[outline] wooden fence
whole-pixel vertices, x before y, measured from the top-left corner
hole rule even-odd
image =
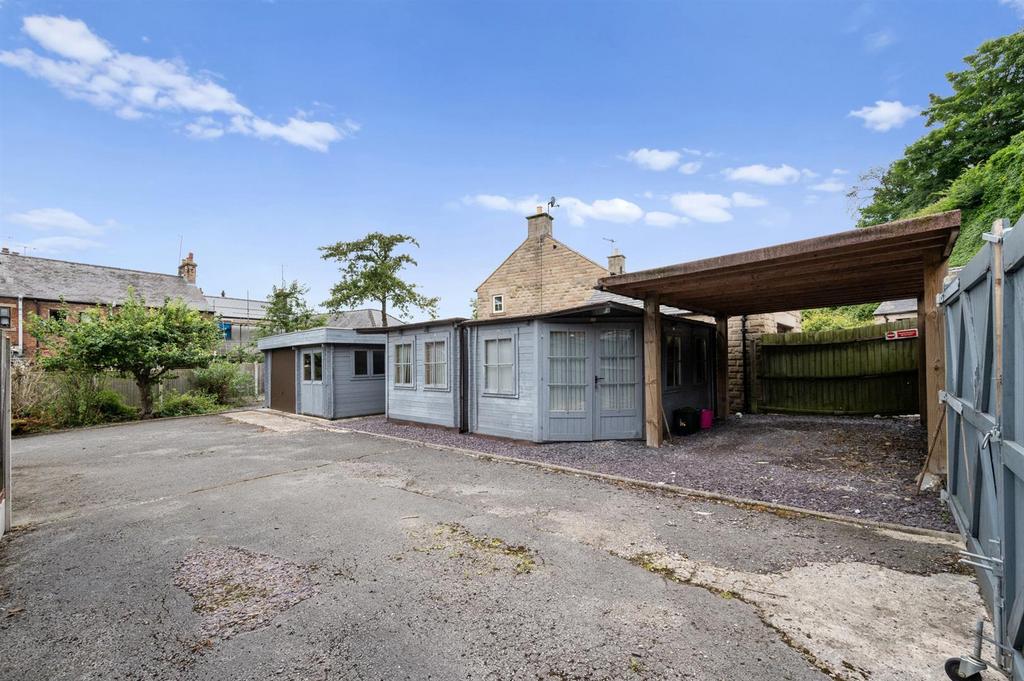
[[[141,408],[142,404],[140,393],[133,379],[112,376],[107,379],[107,386],[122,397],[128,405]],[[160,395],[172,392],[182,393],[191,389],[193,371],[187,369],[173,371],[174,378],[164,381],[158,389],[154,397],[158,399]],[[243,363],[238,365],[246,374],[253,377],[251,396],[257,397],[263,393],[263,371],[264,365],[260,363]]]
[[[754,412],[772,412],[843,415],[914,414],[919,412],[918,383],[919,342],[917,338],[886,340],[886,332],[917,328],[917,319],[843,330],[809,333],[765,334],[754,346],[754,379],[751,407]]]

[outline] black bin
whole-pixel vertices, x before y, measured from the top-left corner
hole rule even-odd
[[[674,410],[672,418],[671,429],[674,435],[689,435],[700,431],[700,410],[690,407],[683,407]]]

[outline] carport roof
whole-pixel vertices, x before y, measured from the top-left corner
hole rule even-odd
[[[887,223],[784,244],[653,269],[602,278],[597,288],[618,294],[640,299],[657,294],[663,304],[707,314],[732,315],[774,312],[923,296],[926,260],[948,258],[959,232],[960,210],[932,215]]]

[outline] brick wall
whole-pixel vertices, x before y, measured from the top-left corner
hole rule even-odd
[[[477,312],[480,319],[547,312],[586,304],[598,279],[608,275],[608,271],[546,234],[525,240],[512,254],[477,290],[478,299]],[[493,295],[503,295],[504,312],[496,315],[492,310]]]
[[[32,314],[47,318],[51,309],[57,310],[62,308],[62,304],[58,301],[51,301],[32,299],[23,299],[23,322],[27,325]],[[16,297],[0,297],[0,306],[10,308],[11,327],[1,330],[8,335],[13,349],[17,349],[19,334],[18,301]],[[38,350],[37,340],[26,330],[23,336],[24,347],[21,355],[26,358],[33,358]],[[96,306],[88,304],[69,303],[65,304],[74,320],[82,310],[90,310]]]

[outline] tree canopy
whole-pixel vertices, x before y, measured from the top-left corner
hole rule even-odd
[[[255,336],[259,338],[271,335],[314,328],[326,324],[326,316],[315,311],[308,305],[305,298],[308,288],[301,285],[296,279],[289,284],[278,287],[273,285],[266,312],[258,327]]]
[[[358,240],[338,243],[320,247],[323,259],[338,261],[342,279],[332,287],[330,297],[324,304],[330,310],[335,312],[351,308],[369,301],[378,302],[383,324],[386,328],[389,305],[406,316],[412,308],[420,309],[428,313],[432,319],[436,317],[438,298],[425,296],[418,291],[416,285],[407,282],[400,277],[402,269],[407,266],[416,266],[417,262],[408,253],[395,253],[396,249],[404,245],[419,246],[415,238],[407,235],[373,232]]]
[[[904,156],[881,172],[871,170],[861,179],[867,182],[871,201],[860,209],[860,226],[867,226],[910,216],[943,198],[953,182],[968,169],[979,165],[1010,144],[1015,136],[1024,130],[1024,30],[983,43],[974,54],[965,58],[966,70],[946,74],[953,91],[948,97],[931,93],[929,106],[923,111],[927,126],[933,129],[905,149]],[[866,191],[862,186],[852,192],[854,198]]]
[[[30,320],[29,331],[43,342],[44,348],[39,360],[45,369],[75,372],[99,372],[112,371],[135,380],[141,394],[143,417],[151,416],[153,409],[152,390],[174,370],[209,366],[222,335],[214,321],[179,300],[169,300],[159,307],[151,308],[130,289],[127,299],[121,305],[98,308],[74,321],[66,307],[62,315],[45,319],[34,315]]]

